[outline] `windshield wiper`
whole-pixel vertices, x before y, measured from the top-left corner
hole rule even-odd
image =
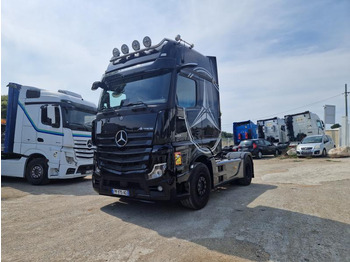
[[[149,106],[145,103],[141,101],[133,102],[133,103],[126,101],[128,100],[124,100],[122,101],[120,106],[123,107],[125,106],[126,107],[138,105],[143,105],[147,107]]]

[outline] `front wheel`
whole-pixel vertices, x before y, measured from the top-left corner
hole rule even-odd
[[[28,182],[34,185],[48,184],[48,167],[45,159],[43,158],[39,158],[31,160],[27,166],[26,178]]]
[[[253,164],[251,158],[247,157],[246,157],[244,161],[244,167],[243,171],[244,173],[244,177],[240,179],[237,180],[238,184],[241,185],[246,186],[250,185],[252,180],[253,174]]]
[[[190,195],[187,199],[181,200],[181,204],[186,207],[197,210],[202,209],[207,203],[209,199],[211,188],[211,183],[210,174],[208,169],[206,165],[200,162],[192,171],[191,177],[189,183],[189,191]]]
[[[276,149],[274,155],[275,157],[279,156],[279,151],[280,150]]]
[[[322,153],[322,157],[326,157],[327,155],[326,149],[323,149]]]

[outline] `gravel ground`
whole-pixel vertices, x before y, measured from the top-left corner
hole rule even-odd
[[[30,186],[24,179],[2,178],[1,197],[1,261],[205,261],[350,261],[350,158],[339,159],[319,158],[310,159],[278,158],[265,157],[261,160],[254,161],[256,178],[249,187],[231,186],[222,187],[212,192],[210,201],[204,209],[197,211],[187,210],[175,203],[150,203],[122,200],[111,197],[99,196],[91,189],[91,178],[64,181],[55,181],[45,186]]]

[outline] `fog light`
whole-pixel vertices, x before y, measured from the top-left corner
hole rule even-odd
[[[121,47],[121,50],[123,54],[128,54],[129,52],[129,47],[125,44],[124,43]]]
[[[154,165],[153,169],[148,175],[148,179],[153,179],[158,178],[164,175],[166,168],[166,163],[161,163],[163,164],[158,164]]]
[[[158,186],[157,188],[159,192],[162,192],[163,191],[163,187],[162,186]]]
[[[120,56],[120,52],[118,48],[114,48],[113,51],[113,56],[115,57],[119,57]]]
[[[132,48],[136,51],[140,50],[140,43],[136,40],[135,39],[132,43]]]
[[[143,40],[143,43],[146,48],[147,48],[151,47],[151,43],[152,43],[150,38],[151,37],[145,36]]]

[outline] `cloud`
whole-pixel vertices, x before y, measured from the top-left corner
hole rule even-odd
[[[219,0],[214,3],[210,0],[174,1],[114,1],[110,0],[94,1],[72,1],[14,0],[2,2],[2,69],[1,76],[2,94],[7,92],[5,87],[8,82],[13,82],[45,88],[51,90],[66,89],[81,93],[85,99],[97,103],[99,94],[90,90],[91,84],[100,78],[107,66],[114,47],[119,47],[124,43],[130,44],[135,39],[141,40],[145,35],[149,35],[155,44],[165,37],[173,38],[178,33],[187,41],[195,44],[195,49],[203,54],[216,56],[218,61],[221,93],[221,108],[223,115],[223,127],[225,131],[231,131],[233,121],[253,119],[299,107],[343,92],[344,83],[349,83],[350,18],[347,13],[350,8],[350,1],[330,1],[326,0],[314,1],[241,1]],[[326,101],[337,105],[337,114],[340,115],[344,108],[343,98]],[[322,103],[306,109],[322,115]]]

